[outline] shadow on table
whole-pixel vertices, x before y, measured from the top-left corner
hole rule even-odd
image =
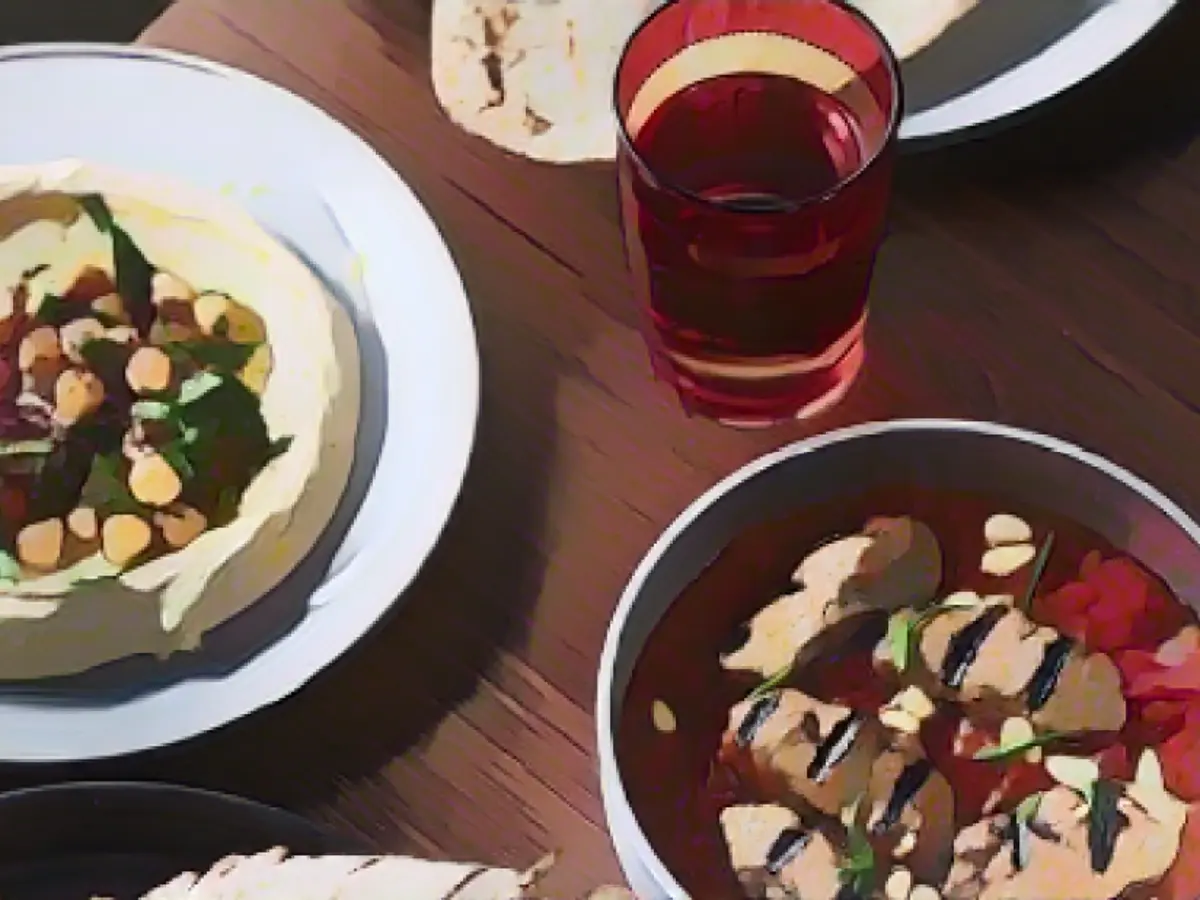
[[[85,41],[130,42],[170,5],[171,0],[4,0],[0,5],[0,44],[54,41]]]
[[[993,181],[1018,188],[1031,186],[1043,179],[1070,180],[1091,175],[1147,156],[1170,157],[1180,154],[1200,133],[1200,55],[1196,51],[1195,35],[1200,34],[1200,4],[1184,1],[1141,43],[1099,75],[1035,109],[1018,114],[1015,121],[983,129],[966,142],[907,156],[900,167],[900,187],[928,197],[964,181]]]

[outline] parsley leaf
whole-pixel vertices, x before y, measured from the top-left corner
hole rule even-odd
[[[917,639],[921,630],[930,621],[943,612],[956,609],[966,609],[978,607],[982,602],[981,598],[956,594],[948,597],[941,602],[928,607],[915,615],[911,611],[903,610],[892,615],[888,622],[887,640],[894,666],[900,672],[906,671],[916,650]]]
[[[109,235],[112,241],[115,276],[117,291],[126,304],[130,317],[139,333],[144,336],[148,334],[155,317],[155,312],[152,301],[152,282],[156,269],[146,258],[128,233],[116,223],[111,211],[103,197],[96,193],[75,198],[99,230]]]
[[[788,679],[794,667],[794,663],[790,663],[774,673],[752,691],[745,699],[752,702],[770,694],[777,689]]]
[[[982,748],[975,753],[972,758],[977,761],[1005,761],[1023,754],[1031,749],[1049,744],[1062,739],[1068,735],[1061,732],[1046,732],[1046,733],[1011,743]]]
[[[876,872],[875,854],[867,837],[856,822],[852,822],[848,828],[847,852],[838,867],[838,877],[840,882],[848,887],[856,895],[861,898],[870,896],[875,886]]]

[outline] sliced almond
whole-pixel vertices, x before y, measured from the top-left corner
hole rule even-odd
[[[918,686],[910,686],[898,693],[892,702],[895,707],[919,720],[932,716],[935,711],[935,706],[928,696]]]
[[[670,734],[675,732],[677,727],[677,721],[673,710],[663,700],[655,700],[651,706],[651,715],[653,724],[657,731],[664,734]]]
[[[902,836],[897,843],[893,852],[897,858],[903,858],[912,852],[916,848],[917,834],[915,830],[908,830]]]
[[[920,730],[920,721],[907,711],[896,709],[885,709],[879,715],[880,722],[886,726],[900,732],[907,734],[917,734]]]
[[[142,394],[167,390],[170,384],[172,373],[172,365],[169,357],[157,347],[146,346],[138,348],[131,356],[125,370],[126,381],[135,393]]]
[[[1137,766],[1134,780],[1138,785],[1151,790],[1164,790],[1164,777],[1160,759],[1153,748],[1146,748],[1140,756]]]
[[[1035,737],[1035,732],[1031,723],[1023,717],[1010,717],[1003,722],[999,738],[1001,746],[1011,746],[1027,742]]]
[[[1017,516],[1005,513],[993,515],[986,520],[984,527],[985,540],[990,547],[1031,542],[1033,537],[1032,529],[1027,522]]]
[[[985,574],[998,577],[1005,577],[1011,575],[1030,563],[1036,555],[1036,549],[1030,544],[1013,544],[993,548],[986,551],[983,555],[981,562],[981,571]]]
[[[884,893],[887,900],[908,900],[913,884],[913,876],[908,869],[901,867],[892,871],[885,882]]]
[[[1099,766],[1095,761],[1082,757],[1053,755],[1046,758],[1045,767],[1048,773],[1057,782],[1082,793],[1088,793],[1100,775]]]

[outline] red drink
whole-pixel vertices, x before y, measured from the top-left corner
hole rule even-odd
[[[619,163],[626,249],[635,285],[646,312],[646,335],[656,373],[675,386],[687,410],[745,426],[816,413],[841,397],[860,367],[868,287],[886,212],[899,99],[895,63],[877,34],[854,13],[826,0],[676,0],[645,23],[627,47],[618,76],[617,101],[624,137]]]

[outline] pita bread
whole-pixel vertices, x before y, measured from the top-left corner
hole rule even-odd
[[[349,477],[360,408],[358,347],[351,321],[309,269],[230,200],[171,180],[69,160],[40,165],[0,167],[0,287],[13,286],[28,267],[39,264],[46,294],[59,282],[69,285],[80,270],[88,265],[112,273],[112,242],[80,209],[79,195],[102,195],[115,219],[152,264],[204,289],[227,294],[255,312],[264,323],[272,364],[259,407],[271,437],[291,436],[291,447],[255,476],[241,497],[236,517],[227,525],[208,530],[186,546],[101,581],[80,582],[61,573],[0,583],[0,679],[32,679],[73,674],[123,657],[141,654],[165,655],[197,646],[202,634],[254,603],[284,578],[308,554],[333,515]]]
[[[941,36],[948,28],[978,5],[979,0],[849,0],[849,2],[873,22],[889,43],[897,58],[905,60],[925,49]]]
[[[434,0],[432,19],[432,82],[438,102],[457,125],[503,148],[540,161],[562,163],[613,159],[616,150],[617,128],[612,107],[613,82],[621,49],[643,18],[658,4],[653,0]]]
[[[503,148],[543,162],[566,163],[613,159],[617,144],[617,125],[612,109],[613,82],[621,50],[640,22],[661,4],[656,0],[434,0],[431,37],[432,79],[437,101],[458,126]],[[874,22],[902,61],[920,52],[976,6],[980,0],[848,0]]]
[[[289,856],[279,847],[251,856],[230,856],[218,862],[206,874],[186,873],[144,895],[142,900],[526,900],[539,879],[554,865],[554,857],[549,855],[525,872],[466,863],[434,862],[403,856]],[[602,888],[591,896],[596,900],[633,900],[632,895],[620,888]]]

